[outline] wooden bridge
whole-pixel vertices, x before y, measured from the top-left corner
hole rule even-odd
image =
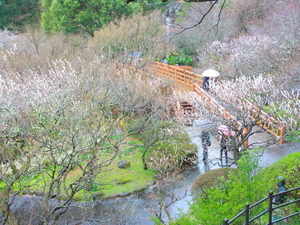
[[[221,105],[218,102],[209,92],[202,89],[203,77],[202,75],[193,72],[180,67],[157,62],[151,62],[150,66],[150,70],[156,73],[157,75],[169,78],[180,84],[191,88],[191,90],[195,92],[204,103],[206,108],[216,116],[231,120],[236,122],[238,127],[242,127],[242,124],[226,109]],[[277,120],[263,111],[256,105],[238,96],[237,97],[236,102],[240,104],[246,105],[248,110],[250,110],[250,114],[253,120],[256,119],[256,124],[262,127],[277,138],[280,144],[284,144],[285,126],[282,122]],[[188,114],[194,110],[193,106],[189,103],[185,101],[186,102],[178,102],[176,105],[176,109],[180,111],[181,110],[183,114]],[[248,148],[248,142],[249,141],[245,140],[244,146]],[[244,128],[243,134],[247,132],[247,128]],[[222,101],[227,101],[226,99],[222,99]]]

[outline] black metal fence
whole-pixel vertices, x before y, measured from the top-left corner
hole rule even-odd
[[[262,216],[266,214],[268,214],[268,223],[265,225],[271,225],[289,218],[297,215],[300,214],[300,211],[293,213],[289,215],[285,215],[284,217],[274,219],[274,210],[293,204],[300,202],[299,194],[297,199],[293,201],[288,201],[284,203],[279,205],[275,205],[272,200],[277,196],[281,195],[285,195],[290,192],[295,191],[300,189],[300,187],[299,187],[292,189],[274,194],[271,190],[268,197],[264,198],[257,202],[252,205],[251,206],[248,202],[246,205],[245,209],[237,215],[232,219],[231,220],[225,219],[224,220],[223,225],[228,225],[233,223],[234,221],[243,216],[245,217],[244,224],[244,225],[248,225]],[[269,200],[269,208],[264,211],[260,213],[252,218],[250,218],[250,210],[259,205],[268,200]]]

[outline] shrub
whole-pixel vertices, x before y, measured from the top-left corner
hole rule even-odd
[[[225,180],[227,180],[230,173],[232,173],[236,174],[237,170],[236,168],[221,168],[217,169],[211,170],[201,175],[197,178],[196,179],[192,185],[191,190],[192,194],[195,196],[203,194],[205,191],[205,189],[210,188],[216,186],[220,186],[220,178],[222,178]]]
[[[167,60],[169,64],[174,65],[189,66],[193,64],[193,57],[191,56],[185,55],[181,55],[175,52],[174,52],[167,54],[166,60]]]
[[[150,167],[157,171],[161,176],[163,176],[169,173],[176,172],[174,171],[179,170],[185,166],[190,166],[196,164],[197,157],[196,153],[197,149],[194,144],[186,143],[179,144],[177,143],[173,144],[163,143],[151,148],[147,155],[147,162],[149,163]]]
[[[249,154],[243,156],[238,162],[239,167],[238,168],[237,173],[229,173],[228,178],[221,177],[218,184],[205,189],[205,194],[197,198],[191,205],[189,213],[186,215],[182,215],[176,222],[176,224],[221,224],[224,218],[232,218],[244,209],[246,203],[252,204],[267,196],[269,191],[272,189],[277,191],[278,187],[276,186],[278,176],[283,176],[286,180],[286,186],[288,189],[300,186],[300,152],[291,154],[279,160],[271,166],[264,169],[260,169],[257,167],[259,159],[249,152]],[[263,204],[257,206],[253,212],[253,215],[257,215],[260,212],[264,211],[268,206],[268,201]],[[267,222],[264,217],[257,221],[262,224]],[[290,212],[294,210],[294,208],[289,208]],[[297,196],[291,195],[290,199]],[[296,195],[300,193],[295,193]]]
[[[131,18],[125,19],[121,19],[118,24],[114,23],[111,23],[95,33],[94,38],[89,41],[88,46],[89,50],[94,53],[109,60],[114,59],[114,60],[119,59],[123,63],[129,63],[133,58],[132,56],[133,52],[141,52],[144,63],[151,58],[162,58],[166,53],[166,47],[163,36],[165,32],[161,25],[152,19],[159,12],[153,12],[151,17],[144,15],[138,14]]]
[[[268,180],[272,183],[274,188],[277,189],[276,185],[278,176],[282,176],[286,179],[285,186],[289,189],[294,188],[300,186],[300,152],[296,152],[289,155],[280,159],[269,167],[268,167],[259,174],[259,176],[264,176],[266,180]]]

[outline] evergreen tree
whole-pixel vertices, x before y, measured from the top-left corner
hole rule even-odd
[[[65,31],[69,33],[75,33],[80,31],[80,30],[85,32],[92,36],[93,36],[95,31],[112,21],[122,18],[124,16],[128,16],[132,15],[133,11],[130,4],[126,4],[125,0],[113,0],[115,1],[107,0],[42,0],[42,27],[49,33],[54,33],[61,30]]]
[[[0,29],[12,29],[18,27],[23,26],[27,23],[34,21],[36,21],[36,19],[39,15],[40,10],[39,1],[40,0],[0,0]]]

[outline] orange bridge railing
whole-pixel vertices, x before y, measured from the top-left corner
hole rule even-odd
[[[203,76],[194,72],[185,69],[178,66],[170,65],[164,63],[154,62],[150,62],[150,70],[154,71],[157,75],[169,78],[183,85],[190,87],[200,96],[204,99],[209,110],[213,112],[218,116],[222,116],[228,119],[233,118],[229,111],[223,108],[209,93],[201,88],[203,81]],[[259,117],[257,124],[279,139],[280,144],[284,144],[285,125],[260,109],[259,107],[252,103],[242,98],[238,98],[238,102],[242,104],[247,104],[251,111],[251,117],[255,118]]]

